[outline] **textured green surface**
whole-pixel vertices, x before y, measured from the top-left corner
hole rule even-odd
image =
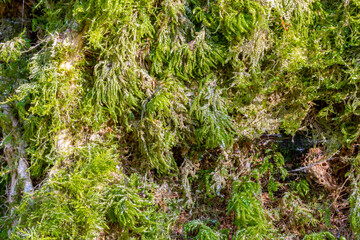
[[[231,229],[209,224],[198,216],[190,216],[183,230],[196,239],[221,239],[231,235],[235,239],[249,239],[302,238],[311,233],[304,239],[333,239],[327,219],[329,206],[323,190],[315,193],[304,176],[294,182],[285,180],[284,158],[275,146],[265,151],[256,148],[248,155],[248,170],[236,160],[238,152],[245,153],[244,149],[236,150],[234,146],[246,142],[256,145],[257,139],[266,134],[282,134],[291,137],[301,133],[321,143],[327,154],[331,155],[340,149],[356,146],[360,135],[360,97],[358,91],[360,80],[360,1],[290,0],[285,1],[273,0],[94,0],[26,1],[22,10],[22,1],[0,1],[2,18],[0,28],[0,101],[8,103],[19,120],[23,139],[26,143],[31,177],[37,187],[32,195],[20,196],[13,205],[14,214],[3,210],[1,238],[22,239],[93,239],[117,231],[115,238],[169,239],[179,237],[173,230],[184,206],[187,212],[207,204],[211,210],[211,198],[222,199],[234,221]],[[346,156],[350,193],[350,220],[353,238],[359,234],[359,159],[353,151]],[[293,210],[296,216],[289,222],[289,230],[280,229],[277,224],[284,218],[277,207],[266,207],[258,200],[264,192],[271,197],[284,185],[292,187],[278,200]],[[6,116],[0,112],[1,147],[12,137]],[[1,159],[0,189],[3,195],[10,178],[9,166]],[[159,192],[166,183],[170,192],[179,192],[180,198],[167,197],[164,204],[159,203]],[[204,155],[216,151],[216,157],[207,157],[211,163],[204,163]],[[1,204],[8,206],[3,196]],[[180,164],[176,155],[181,154]]]

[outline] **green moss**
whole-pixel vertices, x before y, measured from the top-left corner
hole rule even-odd
[[[327,209],[327,203],[311,203],[313,186],[301,176],[295,180],[285,170],[299,164],[296,159],[287,159],[260,140],[261,136],[282,133],[293,137],[301,132],[321,141],[321,146],[329,153],[342,149],[351,160],[356,154],[355,147],[359,141],[359,71],[360,1],[303,0],[299,1],[231,0],[140,0],[97,0],[25,1],[24,19],[11,18],[1,11],[10,9],[11,14],[21,9],[22,1],[3,1],[0,5],[0,40],[0,104],[7,102],[19,123],[18,127],[26,144],[26,151],[31,178],[38,186],[31,196],[18,196],[19,201],[12,204],[15,213],[4,211],[3,226],[12,230],[11,238],[91,239],[107,232],[115,225],[122,238],[170,238],[172,228],[180,234],[183,226],[172,225],[180,212],[179,208],[166,212],[152,187],[160,184],[173,186],[165,195],[169,198],[186,193],[173,202],[180,203],[190,197],[195,199],[195,204],[204,202],[200,196],[217,197],[224,196],[230,214],[235,216],[235,239],[253,238],[264,239],[291,233],[278,231],[275,220],[267,214],[282,217],[277,208],[267,210],[257,199],[266,193],[273,202],[277,200],[294,209],[301,236],[305,236],[305,228],[315,232],[306,238],[332,237],[317,224],[325,220],[311,208]],[[346,163],[353,181],[350,220],[354,234],[358,234],[358,167],[355,160]],[[199,239],[223,238],[222,232],[194,216],[184,229]],[[7,116],[0,112],[1,149],[11,134]],[[4,161],[1,173],[0,193],[4,193],[11,180],[9,166]],[[206,189],[188,184],[188,176],[194,179],[205,172]],[[252,142],[251,146],[238,148],[244,139]],[[281,197],[275,193],[285,191]],[[7,205],[5,198],[0,203]],[[179,184],[180,177],[185,184]]]

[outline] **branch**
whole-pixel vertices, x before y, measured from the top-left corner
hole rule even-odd
[[[326,159],[319,162],[314,163],[304,167],[299,168],[294,170],[288,171],[288,173],[300,171],[306,172],[306,170],[315,166],[324,162],[329,161],[336,159],[338,158],[336,157],[333,157]]]

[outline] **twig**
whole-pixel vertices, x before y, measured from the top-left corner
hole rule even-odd
[[[281,22],[283,27],[285,31],[288,31],[288,27],[286,26],[284,21],[282,17],[281,18]]]
[[[22,5],[22,31],[24,28],[24,10],[25,0],[23,0]]]
[[[326,159],[316,163],[311,164],[307,166],[299,168],[294,170],[288,171],[288,173],[300,171],[307,172],[304,170],[306,170],[324,162],[336,159],[338,157],[333,157]]]
[[[42,40],[37,44],[24,51],[20,52],[22,53],[26,53],[31,51],[39,46],[43,43],[49,39],[45,38],[46,39]]]

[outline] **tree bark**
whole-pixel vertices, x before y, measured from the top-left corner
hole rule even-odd
[[[17,193],[17,189],[22,189],[24,193],[32,192],[34,189],[28,170],[28,164],[26,159],[25,144],[21,136],[18,125],[18,120],[12,115],[11,108],[8,104],[0,105],[0,109],[5,117],[3,128],[3,136],[11,139],[5,144],[4,149],[5,158],[8,164],[11,169],[11,181],[7,192],[8,198],[8,202],[11,203],[15,200],[14,198]]]

